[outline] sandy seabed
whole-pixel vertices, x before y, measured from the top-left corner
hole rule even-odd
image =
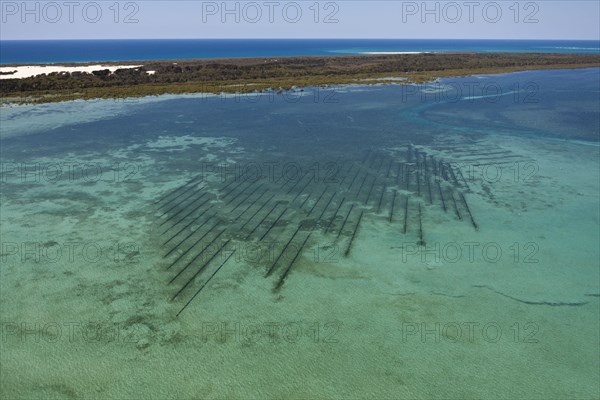
[[[192,154],[204,163],[261,161],[270,144],[251,146],[241,140],[206,131],[201,138],[187,131],[189,115],[179,115],[177,129],[107,153],[100,149],[50,154],[36,161],[47,165],[60,162],[113,166],[117,162],[134,163],[140,174],[124,171],[137,179],[114,179],[114,169],[106,169],[99,180],[23,181],[14,174],[2,187],[2,228],[3,244],[0,286],[2,336],[0,384],[3,398],[371,398],[386,399],[409,398],[598,398],[599,281],[598,234],[600,181],[597,145],[547,139],[484,135],[474,143],[458,133],[414,148],[436,158],[448,157],[451,146],[470,149],[454,161],[473,164],[472,153],[507,152],[518,160],[535,160],[535,164],[521,164],[518,175],[509,163],[498,171],[464,173],[470,187],[466,197],[479,230],[475,230],[462,206],[460,219],[456,218],[449,198],[445,213],[435,191],[431,203],[425,194],[410,207],[422,206],[425,246],[418,246],[419,234],[413,214],[407,232],[403,234],[401,198],[418,189],[389,182],[379,213],[376,195],[370,201],[348,257],[343,255],[356,219],[337,238],[318,226],[280,291],[271,291],[280,271],[265,280],[265,264],[253,262],[250,251],[231,258],[184,311],[176,316],[188,298],[169,301],[180,285],[166,283],[174,276],[167,268],[175,256],[165,257],[165,219],[176,213],[166,204],[195,174],[176,163]],[[210,202],[217,209],[228,201],[215,171],[207,174]],[[296,228],[293,218],[307,218],[299,210],[288,222],[274,226],[271,240],[285,241]],[[392,158],[406,151],[403,146],[374,153]],[[389,218],[392,191],[399,193],[395,218]],[[287,189],[268,181],[270,191],[288,197]],[[235,214],[249,206],[261,189],[240,204]],[[311,210],[320,191],[308,197],[304,210]],[[378,165],[377,157],[367,155],[366,164]],[[342,218],[337,218],[333,227],[341,230]],[[47,261],[35,261],[38,253]],[[244,244],[243,235],[233,240]]]

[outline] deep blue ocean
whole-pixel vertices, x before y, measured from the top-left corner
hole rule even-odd
[[[147,40],[51,40],[19,41],[0,41],[0,64],[27,63],[89,62],[100,61],[151,60],[198,58],[217,58],[279,56],[321,56],[328,55],[361,54],[372,52],[454,52],[458,51],[489,52],[596,53],[600,52],[600,41],[546,40],[455,40],[423,39],[286,39],[274,40],[252,39],[171,39],[160,40],[151,39]]]

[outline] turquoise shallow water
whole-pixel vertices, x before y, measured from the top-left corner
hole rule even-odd
[[[121,101],[85,101],[1,109],[2,169],[0,319],[2,324],[1,387],[6,398],[365,398],[598,398],[599,194],[600,75],[598,69],[532,72],[446,79],[419,86],[380,85],[313,88],[283,94],[167,96]]]

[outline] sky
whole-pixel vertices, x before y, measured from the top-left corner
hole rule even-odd
[[[52,1],[0,1],[0,40],[65,39],[133,39],[156,38],[397,38],[516,39],[583,39],[600,40],[600,0],[553,0],[531,1],[502,0],[492,1],[400,1],[354,0],[332,1],[299,0],[293,1],[168,1],[164,0],[122,1],[109,0],[83,1],[64,0]]]

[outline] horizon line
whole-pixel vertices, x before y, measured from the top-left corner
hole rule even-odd
[[[19,41],[104,41],[146,40],[237,40],[241,41],[258,40],[291,40],[295,41],[308,40],[391,40],[442,40],[446,41],[459,40],[478,40],[485,41],[489,40],[502,41],[527,41],[531,40],[538,41],[581,41],[600,42],[600,39],[575,39],[553,38],[468,38],[359,38],[347,38],[343,37],[339,38],[271,38],[258,37],[254,38],[88,38],[84,39],[60,38],[49,39],[45,38],[41,39],[0,39],[0,42]]]

